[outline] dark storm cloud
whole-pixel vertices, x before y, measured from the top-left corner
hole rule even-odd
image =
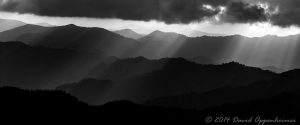
[[[225,14],[223,15],[222,16],[223,21],[224,21],[232,23],[248,23],[263,22],[268,20],[268,15],[265,9],[255,4],[253,4],[242,2],[232,2],[227,6],[227,10]]]
[[[259,2],[264,3],[268,3],[271,11],[272,10],[278,9],[278,12],[270,16],[269,19],[272,24],[275,25],[283,27],[296,26],[300,27],[300,0],[243,0],[245,1],[253,3],[257,3]]]
[[[300,26],[300,0],[276,0],[270,1],[268,0],[272,6],[277,6],[279,10],[278,13],[271,17],[271,22],[275,25],[281,26],[283,27],[287,27],[293,25]]]
[[[0,10],[9,11],[13,11],[23,13],[33,13],[39,15],[53,16],[74,17],[84,17],[107,18],[117,18],[129,20],[158,20],[163,21],[169,23],[189,23],[193,21],[200,21],[207,17],[211,17],[219,13],[219,9],[213,10],[209,10],[202,7],[203,4],[210,4],[215,6],[224,4],[227,0],[11,0],[2,6]],[[33,8],[28,8],[28,6],[36,6]]]
[[[204,20],[208,18],[216,16],[220,13],[220,6],[226,7],[228,11],[222,16],[223,20],[227,22],[234,23],[251,23],[256,22],[265,21],[267,17],[265,14],[264,9],[256,5],[243,2],[245,0],[9,0],[9,2],[1,6],[1,11],[10,11],[22,13],[31,13],[39,15],[49,16],[72,17],[82,17],[105,18],[118,18],[128,20],[141,20],[145,21],[152,20],[156,20],[163,21],[167,23],[187,23]],[[215,9],[208,9],[203,7],[203,5],[210,5]]]

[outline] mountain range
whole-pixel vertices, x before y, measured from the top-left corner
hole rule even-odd
[[[79,27],[74,25],[70,25],[55,27],[45,27],[34,25],[27,25],[23,26],[10,30],[0,33],[0,41],[21,41],[29,45],[37,46],[41,46],[60,49],[65,48],[74,50],[78,51],[99,53],[103,53],[121,57],[126,55],[126,53],[130,54],[130,52],[134,47],[138,45],[138,42],[132,39],[126,38],[116,34],[104,29],[98,28],[91,28]]]
[[[207,116],[211,116],[217,113],[224,115],[234,115],[243,116],[243,114],[260,115],[293,116],[299,112],[300,81],[299,77],[300,73],[299,46],[299,35],[288,36],[284,37],[270,36],[250,38],[238,35],[228,36],[206,35],[199,37],[189,37],[181,34],[170,32],[155,31],[147,35],[141,35],[129,29],[122,30],[114,32],[101,28],[94,27],[90,28],[77,26],[72,24],[63,26],[50,26],[46,24],[40,24],[34,25],[0,20],[0,25],[7,25],[0,34],[0,70],[0,108],[1,112],[5,111],[6,117],[10,113],[22,116],[29,116],[28,111],[42,116],[46,113],[55,113],[59,116],[71,116],[75,118],[106,118],[110,117],[136,119],[150,117],[164,119],[199,119],[203,121]],[[13,24],[17,27],[12,27],[8,24]],[[135,114],[129,116],[129,112]]]
[[[55,50],[62,49],[67,49],[79,53],[83,53],[94,56],[86,56],[84,57],[80,56],[73,61],[74,65],[81,64],[80,68],[73,68],[77,71],[81,71],[80,75],[76,75],[72,78],[87,78],[91,77],[100,78],[102,71],[109,66],[105,63],[112,63],[118,58],[132,58],[141,56],[152,59],[157,59],[171,57],[173,58],[182,57],[187,60],[201,64],[220,64],[225,62],[229,62],[233,60],[229,59],[230,55],[228,51],[233,51],[235,47],[235,44],[242,44],[240,39],[246,39],[246,41],[249,46],[253,46],[255,44],[255,39],[268,39],[266,38],[248,38],[241,36],[235,36],[213,37],[206,36],[194,38],[192,38],[182,35],[174,33],[168,33],[159,31],[155,31],[152,33],[136,40],[135,39],[127,38],[104,29],[98,28],[87,28],[74,25],[70,25],[54,27],[46,27],[28,24],[9,30],[0,33],[0,40],[9,42],[10,41],[20,41],[32,47],[44,47]],[[271,45],[279,47],[281,43],[277,42],[281,39],[283,40],[289,38],[283,37],[278,40],[271,41],[278,45]],[[273,68],[268,68],[265,70],[271,70],[275,72],[279,71],[275,69],[282,69],[274,65]],[[246,49],[240,52],[241,56],[247,54],[248,50]],[[297,60],[291,62],[295,64],[294,68],[296,68]],[[243,62],[243,57],[241,60],[237,59],[236,62]],[[253,45],[249,41],[254,39]],[[10,51],[12,50],[5,49],[2,51]],[[278,53],[282,49],[279,49],[275,52]],[[102,59],[94,59],[98,56]],[[290,36],[290,38],[297,37],[295,36]],[[103,56],[107,59],[102,60]],[[267,36],[273,38],[274,36]]]
[[[57,87],[58,90],[62,90],[70,93],[73,95],[79,95],[79,98],[84,99],[91,97],[90,93],[100,96],[92,96],[95,98],[84,101],[90,104],[98,105],[104,102],[120,100],[129,100],[135,102],[141,103],[148,100],[166,96],[186,94],[194,92],[197,93],[203,93],[213,89],[225,86],[244,86],[257,81],[265,80],[269,80],[276,76],[276,74],[271,72],[262,70],[258,68],[247,67],[243,65],[234,62],[221,65],[204,65],[193,63],[181,58],[175,58],[156,60],[150,60],[140,57],[141,58],[125,59],[116,61],[105,68],[103,68],[101,72],[97,72],[98,76],[94,74],[91,77],[98,80],[92,80],[93,82],[89,83],[90,80],[82,80],[84,81],[64,85]],[[104,85],[103,80],[109,80],[112,82],[105,82],[105,90],[95,87],[96,83]],[[87,84],[93,84],[88,87]],[[81,97],[85,95],[85,98]]]
[[[139,39],[147,35],[141,34],[140,34],[130,29],[123,29],[121,30],[113,31],[116,33],[125,37],[135,39]],[[200,37],[205,36],[216,37],[229,36],[224,34],[208,33],[205,32],[194,30],[192,32],[187,35],[190,37]],[[152,34],[156,32],[161,32],[163,31],[159,31],[157,30],[150,33],[151,34]],[[172,33],[174,34],[178,34],[179,36],[179,33]]]
[[[185,94],[192,92],[202,93],[220,87],[229,85],[238,86],[243,86],[256,81],[271,79],[277,75],[271,72],[262,70],[258,68],[248,67],[234,62],[221,65],[204,65],[189,61],[182,58],[168,58],[156,60],[150,60],[142,57],[123,59],[118,59],[114,57],[109,57],[103,54],[99,54],[82,52],[69,49],[59,49],[26,45],[21,42],[0,42],[0,69],[1,67],[0,76],[1,86],[11,86],[23,88],[47,89],[56,88],[73,94],[87,103],[97,105],[108,101],[128,99],[137,102],[141,102],[160,97],[172,95]],[[81,79],[92,79],[87,81]],[[152,92],[157,90],[157,94]]]
[[[121,58],[136,57],[142,56],[151,59],[158,59],[172,57],[181,57],[190,60],[197,59],[197,62],[203,63],[218,64],[234,61],[251,66],[262,67],[272,66],[279,69],[288,70],[300,67],[298,49],[299,48],[298,39],[299,35],[288,36],[284,37],[270,36],[258,37],[250,38],[238,35],[228,36],[214,36],[188,37],[177,33],[156,31],[144,36],[140,36],[136,37],[136,33],[134,31],[127,29],[116,32],[123,32],[118,34],[101,28],[88,28],[71,25],[52,27],[46,27],[29,24],[9,30],[0,33],[0,41],[20,41],[33,46],[41,46],[53,48],[66,48],[78,51],[101,52],[109,56],[113,56]],[[134,36],[125,36],[130,34]]]
[[[274,101],[273,97],[282,99],[287,96],[298,96],[300,95],[299,91],[300,87],[298,83],[299,80],[298,75],[300,74],[299,70],[294,70],[278,74],[254,68],[244,66],[236,63],[232,63],[221,65],[201,65],[197,64],[193,66],[193,63],[184,60],[176,59],[169,59],[164,66],[156,70],[141,75],[131,76],[127,76],[130,78],[123,78],[120,66],[114,66],[115,69],[110,73],[110,77],[105,78],[110,80],[105,80],[87,79],[77,83],[67,84],[57,87],[57,90],[61,90],[71,94],[78,98],[80,100],[93,105],[99,105],[108,102],[122,100],[129,100],[143,105],[163,107],[174,107],[186,109],[195,109],[202,110],[227,104],[242,104],[250,102],[256,102],[258,100],[270,99]],[[295,99],[285,102],[292,105],[296,104]],[[132,60],[134,64],[138,64],[137,61]],[[131,73],[129,69],[133,68],[129,67],[127,72]],[[112,80],[121,77],[120,80]],[[152,63],[148,62],[148,66]],[[114,63],[121,63],[117,61]],[[176,67],[183,67],[181,68],[174,68]],[[146,63],[143,63],[147,67]],[[105,74],[109,74],[107,71]]]
[[[189,35],[191,37],[200,37],[205,36],[218,37],[227,36],[229,35],[222,34],[212,33],[208,33],[201,31],[196,30],[192,31]]]

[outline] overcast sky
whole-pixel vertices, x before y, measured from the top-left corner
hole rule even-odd
[[[107,29],[114,30],[129,28],[141,33],[146,34],[155,30],[160,30],[170,32],[182,33],[187,35],[196,30],[212,33],[227,34],[239,34],[252,37],[257,36],[261,36],[269,34],[283,36],[296,34],[300,33],[300,7],[300,0],[0,0],[0,18],[14,19],[30,23],[39,23],[43,22],[55,25],[63,25],[72,23],[80,26],[95,27],[102,27]]]

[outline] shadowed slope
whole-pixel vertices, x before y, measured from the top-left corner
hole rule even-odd
[[[12,29],[18,27],[25,25],[27,24],[25,23],[20,21],[12,20],[4,19],[0,19],[0,32],[1,32]]]
[[[53,49],[45,47],[36,47],[30,46],[20,42],[0,42],[0,86],[6,85],[24,88],[52,88],[63,83],[83,79],[83,77],[91,65],[96,62],[100,61],[103,57],[103,55],[99,54],[84,53],[72,50],[66,49]]]

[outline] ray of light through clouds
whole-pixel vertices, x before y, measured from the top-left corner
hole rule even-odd
[[[297,50],[296,51],[299,40],[298,36],[289,38],[283,36],[295,35],[300,33],[300,28],[294,25],[286,27],[282,27],[271,24],[270,20],[252,23],[242,23],[222,22],[222,16],[224,16],[229,9],[224,6],[213,6],[209,4],[204,4],[201,8],[210,11],[220,10],[219,13],[212,17],[202,21],[187,23],[189,24],[181,24],[177,23],[169,24],[157,20],[145,21],[127,20],[115,18],[96,18],[88,17],[90,18],[76,17],[61,17],[39,16],[32,14],[24,14],[9,12],[0,12],[0,18],[17,20],[32,24],[45,23],[60,26],[70,24],[86,27],[99,27],[114,31],[124,29],[131,29],[141,34],[148,34],[156,30],[167,32],[174,32],[189,36],[197,31],[201,31],[209,33],[213,33],[229,35],[233,35],[237,34],[253,38],[250,41],[243,38],[240,39],[235,46],[235,50],[231,50],[229,59],[238,61],[253,66],[272,65],[288,69],[293,63]],[[166,52],[174,53],[180,46],[184,40],[179,43],[170,43],[160,48],[156,55],[165,55]],[[277,7],[273,8],[263,0],[263,2],[254,3],[265,10],[265,15],[270,16],[276,15],[281,9]],[[281,39],[286,41],[273,41],[274,37],[264,37],[262,42],[255,37],[261,37],[267,35],[274,35],[282,37]],[[7,4],[7,0],[1,0],[1,5]],[[250,3],[252,1],[244,0]],[[173,48],[175,46],[176,49]]]

